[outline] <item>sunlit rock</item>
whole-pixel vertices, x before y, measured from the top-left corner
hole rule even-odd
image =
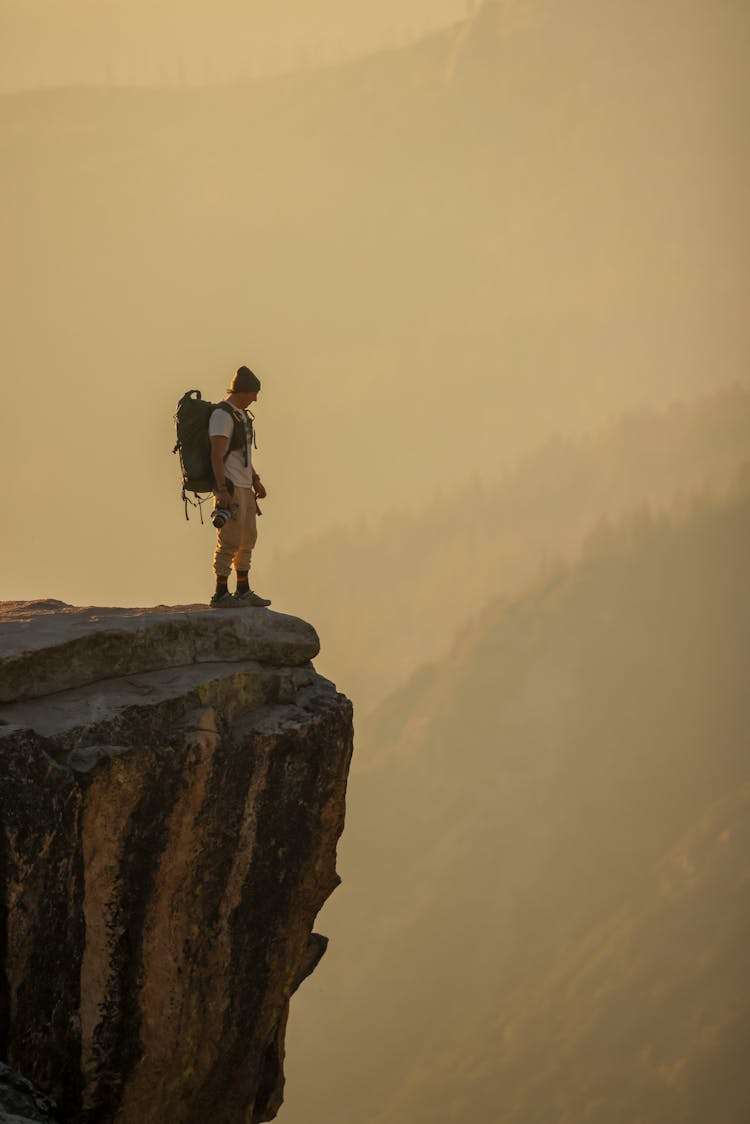
[[[142,610],[80,609],[44,602],[0,605],[0,808],[3,824],[2,900],[6,921],[2,953],[2,1049],[9,1063],[58,1100],[69,1120],[145,1123],[273,1119],[282,1101],[284,1036],[290,996],[322,956],[327,940],[312,931],[316,914],[339,881],[335,869],[336,843],[343,826],[345,786],[352,743],[351,704],[309,664],[319,647],[314,630],[304,622],[259,609],[214,613],[196,608]]]

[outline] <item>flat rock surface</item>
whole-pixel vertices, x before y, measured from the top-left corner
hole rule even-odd
[[[277,667],[304,665],[319,653],[319,640],[312,626],[298,618],[262,609],[212,610],[203,605],[138,608],[98,607],[75,607],[56,600],[0,602],[0,703],[14,702],[128,675],[205,663],[252,661]]]

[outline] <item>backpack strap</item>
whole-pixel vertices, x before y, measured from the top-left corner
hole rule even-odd
[[[202,505],[210,500],[211,496],[200,497],[197,493],[193,493],[196,497],[195,501],[191,500],[187,495],[185,488],[183,486],[182,493],[182,499],[184,504],[185,518],[189,522],[189,515],[188,506],[197,507],[200,515],[201,524],[204,525]]]
[[[245,432],[245,428],[243,424],[236,416],[234,407],[227,401],[223,401],[217,404],[216,408],[220,409],[229,414],[232,419],[234,426],[232,437],[230,439],[225,458],[233,451],[244,449],[245,459],[247,464],[247,448]]]
[[[242,448],[245,466],[249,465],[248,445],[252,444],[256,449],[254,425],[254,416],[248,411],[239,411],[225,400],[217,404],[217,408],[222,409],[230,415],[234,423],[234,431],[224,458],[232,451],[238,451]],[[244,424],[236,416],[237,412],[243,412],[249,423],[250,434],[247,438],[247,420]]]

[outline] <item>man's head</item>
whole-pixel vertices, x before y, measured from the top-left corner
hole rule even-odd
[[[256,401],[261,387],[260,379],[246,366],[242,366],[237,369],[228,392],[232,399],[239,408],[245,408]]]

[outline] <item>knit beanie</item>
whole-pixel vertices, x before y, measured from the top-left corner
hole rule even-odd
[[[230,388],[231,392],[247,393],[260,391],[261,385],[260,381],[256,375],[246,366],[240,366],[237,370],[233,378]]]

